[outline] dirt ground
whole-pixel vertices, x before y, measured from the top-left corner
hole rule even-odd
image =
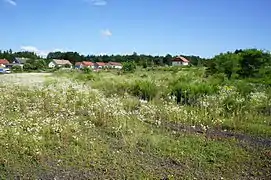
[[[30,86],[43,84],[45,82],[46,78],[50,77],[53,74],[49,73],[16,73],[12,74],[6,74],[0,75],[0,81],[1,83],[18,84],[16,85]]]

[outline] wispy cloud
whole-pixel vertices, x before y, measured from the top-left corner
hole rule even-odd
[[[38,48],[34,46],[22,46],[20,47],[21,51],[24,51],[33,52],[42,57],[46,57],[47,56],[49,52],[56,52],[61,51],[59,52],[64,52],[64,50],[62,49],[46,50],[41,50]]]
[[[99,6],[103,6],[107,5],[107,1],[105,0],[92,0],[93,5]]]
[[[86,1],[92,4],[92,5],[99,6],[103,6],[107,5],[107,0],[84,0]]]
[[[112,36],[112,32],[108,29],[103,29],[105,30],[101,30],[101,35],[105,37],[109,37]]]
[[[19,48],[23,51],[26,51],[33,52],[40,56],[45,57],[47,56],[48,52],[49,51],[40,50],[36,47],[32,46],[22,46]]]
[[[13,0],[4,0],[5,2],[10,4],[11,5],[16,6],[18,4]]]

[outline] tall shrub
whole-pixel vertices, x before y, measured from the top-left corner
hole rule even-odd
[[[133,62],[127,62],[123,63],[123,71],[126,72],[134,72],[136,69],[136,64]]]
[[[140,81],[136,81],[131,87],[131,93],[136,96],[137,96],[142,99],[147,100],[151,100],[156,96],[158,91],[157,87],[154,83],[154,82],[147,80],[138,80]]]

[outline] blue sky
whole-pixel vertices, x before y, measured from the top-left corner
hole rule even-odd
[[[156,55],[164,55],[168,53],[175,55],[179,54],[192,55],[198,55],[204,57],[210,57],[221,52],[229,51],[241,48],[255,48],[271,50],[271,0],[265,0],[154,0],[0,0],[0,20],[1,24],[0,33],[0,49],[29,50],[42,54],[55,50],[72,51],[76,51],[85,54],[128,54],[133,52]]]

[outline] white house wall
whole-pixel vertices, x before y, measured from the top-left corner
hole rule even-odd
[[[173,61],[172,64],[172,66],[183,66],[181,65],[185,66],[189,65],[189,62]]]
[[[116,69],[122,69],[122,66],[115,66]]]
[[[50,62],[48,66],[50,67],[48,68],[54,68],[55,67],[55,63],[51,62]]]

